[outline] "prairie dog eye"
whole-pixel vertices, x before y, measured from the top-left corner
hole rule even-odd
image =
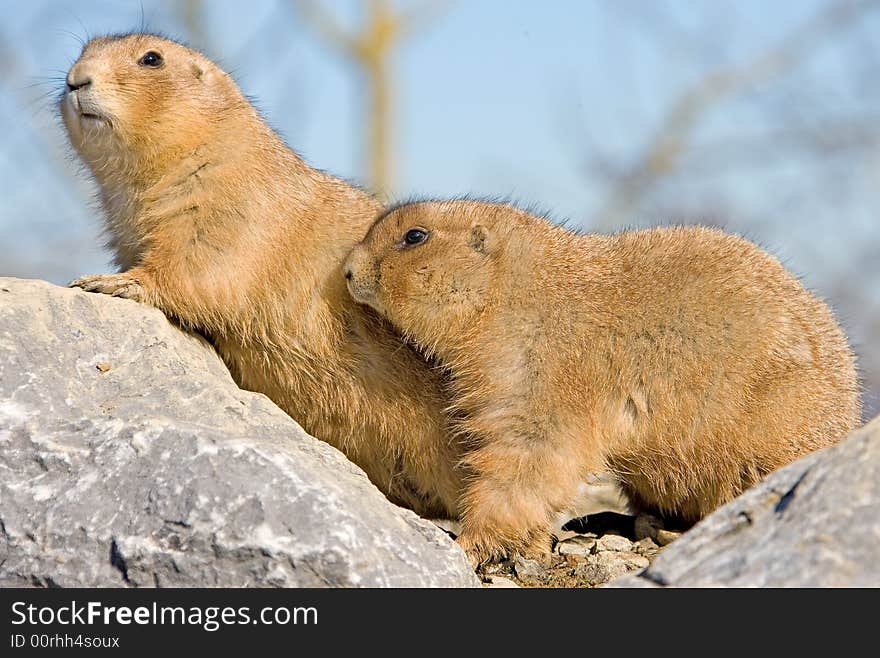
[[[425,229],[416,227],[408,230],[403,237],[403,245],[408,247],[420,244],[426,241],[429,236],[429,232]]]
[[[139,65],[152,68],[157,68],[161,66],[163,62],[163,58],[160,53],[151,50],[145,53],[138,62]]]

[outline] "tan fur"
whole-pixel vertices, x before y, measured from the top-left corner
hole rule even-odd
[[[382,313],[411,341],[449,368],[463,431],[475,440],[464,460],[473,474],[463,499],[461,542],[477,562],[512,551],[547,550],[550,519],[567,503],[587,473],[610,467],[638,506],[692,523],[779,467],[811,451],[833,444],[858,424],[860,412],[854,356],[827,306],[807,291],[776,259],[742,238],[704,227],[661,228],[610,235],[577,235],[509,206],[469,201],[417,203],[396,208],[379,218],[345,264],[352,296]],[[414,226],[430,232],[426,242],[407,247],[402,237]]]
[[[461,484],[453,468],[456,447],[449,444],[443,412],[445,404],[439,379],[412,350],[400,344],[381,320],[349,299],[341,272],[342,261],[355,242],[363,236],[379,207],[373,198],[340,180],[307,166],[263,121],[227,74],[199,53],[157,36],[135,34],[90,41],[68,74],[68,83],[78,88],[63,95],[60,106],[71,141],[99,184],[110,244],[122,273],[82,277],[72,284],[88,290],[131,298],[155,306],[187,326],[208,334],[241,387],[266,394],[313,434],[346,452],[391,499],[426,515],[454,515]],[[163,66],[151,69],[138,63],[147,50],[162,54]]]

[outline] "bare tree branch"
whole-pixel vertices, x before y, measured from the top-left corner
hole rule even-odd
[[[377,195],[384,196],[390,191],[392,176],[391,137],[393,85],[389,62],[392,53],[396,46],[420,28],[436,19],[448,5],[448,1],[429,0],[405,11],[395,12],[387,0],[366,0],[366,19],[357,32],[351,34],[343,28],[333,14],[325,9],[315,0],[290,0],[298,14],[327,45],[348,57],[365,77],[368,99],[365,145],[369,186]]]
[[[720,103],[756,87],[791,70],[803,62],[823,44],[854,24],[867,12],[880,6],[879,0],[848,0],[832,4],[816,14],[770,49],[740,66],[721,69],[710,74],[681,96],[668,111],[655,137],[646,147],[636,162],[623,173],[593,223],[594,229],[605,230],[616,228],[629,218],[652,186],[678,168],[692,136],[702,118]]]
[[[290,0],[293,7],[303,22],[329,46],[340,51],[349,56],[355,56],[356,45],[354,36],[347,33],[331,12],[326,10],[323,6],[314,0]]]

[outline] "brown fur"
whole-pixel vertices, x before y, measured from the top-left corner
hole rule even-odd
[[[187,326],[208,333],[241,387],[264,393],[312,433],[344,451],[393,500],[426,515],[454,515],[461,484],[452,466],[457,459],[445,428],[441,381],[410,348],[401,346],[382,321],[349,299],[341,272],[342,261],[355,242],[363,236],[379,207],[371,196],[307,165],[266,125],[229,76],[201,54],[153,35],[136,34],[90,41],[68,74],[69,89],[59,104],[72,143],[98,182],[112,250],[122,273],[82,277],[71,284],[88,290],[130,298],[155,306]],[[151,68],[138,63],[147,50],[162,54],[162,67]]]
[[[463,499],[461,543],[477,561],[509,552],[547,550],[550,518],[569,501],[586,473],[610,467],[637,505],[688,522],[696,521],[782,465],[840,439],[858,423],[860,412],[854,356],[827,306],[811,294],[771,256],[744,239],[705,227],[660,228],[609,235],[577,235],[509,206],[468,201],[407,204],[380,217],[345,264],[351,295],[385,315],[408,339],[449,368],[463,431],[475,440],[464,460],[473,474]],[[402,237],[414,226],[430,232],[426,242],[407,247]]]

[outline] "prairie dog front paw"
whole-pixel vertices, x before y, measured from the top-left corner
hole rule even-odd
[[[94,292],[129,299],[140,302],[144,301],[144,290],[141,279],[129,272],[124,272],[115,274],[88,275],[80,277],[71,282],[68,287],[77,287],[89,292]]]

